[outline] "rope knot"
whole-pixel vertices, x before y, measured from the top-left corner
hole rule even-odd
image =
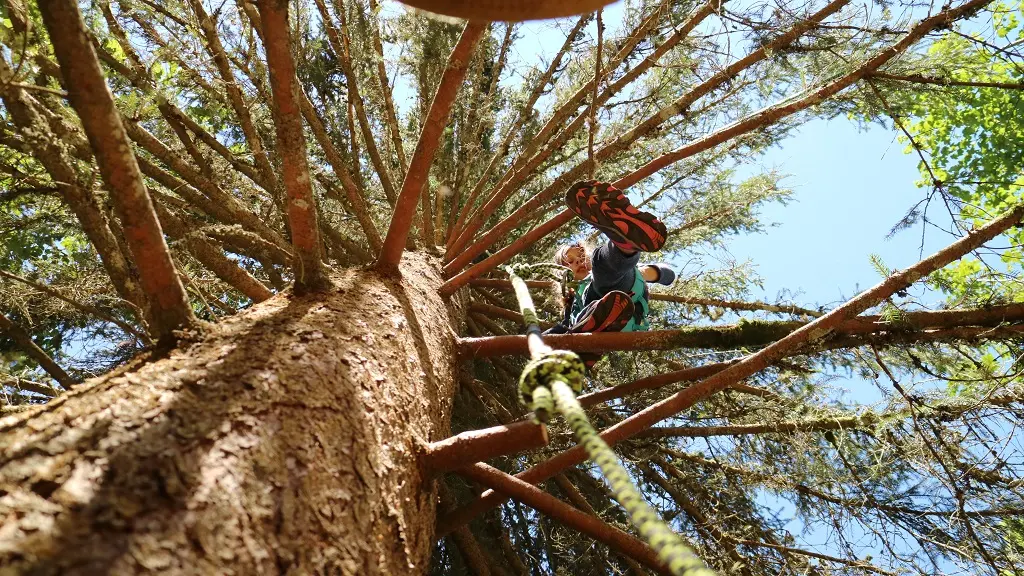
[[[519,386],[520,400],[534,412],[534,419],[541,422],[547,422],[554,409],[553,399],[551,393],[551,382],[556,379],[566,382],[576,395],[581,394],[586,369],[584,363],[576,353],[568,350],[549,350],[541,354],[526,365],[520,377]]]

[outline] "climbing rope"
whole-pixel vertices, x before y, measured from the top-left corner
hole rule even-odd
[[[613,451],[594,428],[576,397],[582,390],[586,368],[578,356],[573,351],[555,350],[543,342],[537,314],[528,287],[516,271],[526,268],[539,269],[538,264],[527,267],[506,267],[522,314],[527,325],[527,339],[531,360],[524,369],[519,382],[520,399],[533,411],[535,421],[547,422],[555,410],[562,415],[591,459],[598,465],[615,498],[625,509],[631,522],[657,553],[660,560],[677,576],[715,576],[657,513],[647,504]]]

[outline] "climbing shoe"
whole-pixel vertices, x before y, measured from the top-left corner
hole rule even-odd
[[[631,205],[627,197],[619,190],[609,183],[594,181],[584,181],[575,184],[567,191],[565,199],[567,207],[578,216],[604,233],[616,246],[628,252],[636,251],[653,252],[658,251],[665,243],[667,232],[665,225],[654,215],[639,210]]]
[[[569,333],[598,332],[614,332],[621,331],[628,323],[634,314],[634,305],[629,295],[620,291],[611,291],[601,298],[588,304],[580,313],[574,325],[570,327]]]

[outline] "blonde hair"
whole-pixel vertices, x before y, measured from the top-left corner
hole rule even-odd
[[[576,247],[582,247],[582,245],[578,243],[572,245],[568,244],[559,245],[553,257],[553,262],[558,265],[562,266],[566,266],[566,258],[569,250]]]
[[[570,249],[577,248],[581,248],[588,260],[593,249],[593,247],[586,245],[589,243],[581,242],[576,242],[572,244],[565,244],[559,245],[553,257],[553,262],[558,265],[563,266],[567,266],[566,261],[567,254]]]

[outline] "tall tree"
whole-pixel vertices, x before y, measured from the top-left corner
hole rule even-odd
[[[655,297],[654,331],[549,337],[554,348],[607,352],[580,401],[652,506],[720,574],[1019,573],[1023,470],[1014,427],[1021,423],[1020,341],[1024,318],[1018,290],[987,299],[963,292],[947,309],[926,310],[900,294],[917,281],[955,289],[963,256],[1020,240],[1019,161],[1003,122],[1020,118],[1019,8],[968,0],[927,9],[887,5],[876,13],[848,0],[763,4],[639,1],[595,18],[585,13],[546,26],[556,51],[535,57],[538,25],[442,19],[372,0],[138,1],[4,0],[0,62],[0,346],[4,420],[0,420],[0,566],[13,573],[240,573],[637,574],[666,572],[558,419],[542,429],[527,421],[514,391],[527,351],[520,313],[499,265],[547,260],[556,242],[587,234],[558,203],[568,185],[591,176],[627,188],[635,203],[655,207],[671,229],[664,256],[680,260],[760,229],[758,208],[790,197],[774,171],[739,179],[740,167],[806,120],[849,110],[888,122],[933,155],[930,182],[963,206],[948,247],[901,272],[880,267],[882,282],[839,306],[751,300],[755,277],[748,268],[703,269]],[[830,382],[845,372],[876,382],[884,401],[870,407],[843,400]],[[789,501],[803,526],[832,537],[829,551],[803,545],[773,509]],[[548,278],[530,281],[545,321],[556,318],[560,293]],[[601,3],[545,3],[511,18],[591,11]],[[999,277],[1019,285],[1019,256]],[[966,33],[992,22],[994,36]],[[955,99],[946,115],[932,99]],[[461,3],[422,5],[449,13]]]

